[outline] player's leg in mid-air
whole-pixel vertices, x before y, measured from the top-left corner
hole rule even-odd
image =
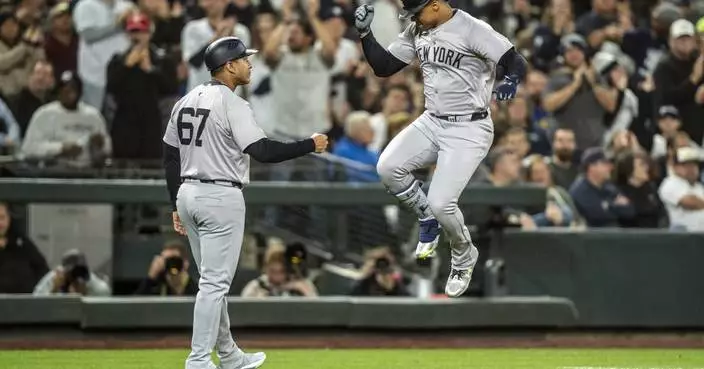
[[[398,198],[399,202],[412,211],[418,216],[420,223],[419,243],[416,249],[416,257],[425,258],[432,255],[438,244],[440,227],[432,212],[426,195],[421,188],[420,183],[412,176],[412,171],[428,166],[437,160],[437,153],[439,148],[432,137],[432,130],[427,127],[429,116],[426,112],[396,136],[392,140],[382,153],[377,166],[377,170],[383,183],[389,192]]]
[[[226,297],[236,270],[243,237],[245,210],[244,200],[240,190],[217,185],[199,184],[183,184],[180,189],[177,204],[178,212],[189,239],[194,260],[200,274],[199,289],[194,310],[192,350],[186,362],[186,369],[215,369],[210,356],[214,347],[220,360],[222,369],[249,369],[259,367],[265,359],[264,353],[245,354],[238,348],[231,334]]]
[[[458,206],[458,199],[481,162],[485,157],[492,144],[494,135],[492,121],[488,117],[477,121],[455,122],[437,121],[438,125],[444,127],[437,132],[440,147],[437,163],[428,193],[428,200],[431,210],[450,239],[452,261],[451,272],[447,282],[445,291],[448,296],[455,297],[462,295],[467,289],[470,283],[473,270],[478,258],[478,250],[473,244],[462,213]]]

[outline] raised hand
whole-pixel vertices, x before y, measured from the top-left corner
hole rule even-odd
[[[355,11],[355,18],[354,22],[355,26],[361,37],[365,36],[370,32],[370,28],[374,15],[374,10],[373,6],[364,4],[358,7]]]

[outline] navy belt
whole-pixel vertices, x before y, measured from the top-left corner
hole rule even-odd
[[[203,183],[212,184],[217,184],[234,187],[241,189],[243,188],[242,184],[240,182],[227,180],[215,180],[201,179],[189,177],[182,177],[181,180],[182,183],[186,181],[195,181]]]
[[[477,112],[467,115],[439,115],[432,113],[429,114],[436,118],[447,121],[452,122],[474,121],[481,120],[487,118],[489,114],[487,110]]]

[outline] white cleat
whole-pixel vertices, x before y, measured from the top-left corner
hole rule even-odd
[[[222,358],[220,365],[220,369],[252,369],[259,368],[265,362],[266,358],[266,354],[262,352],[258,352],[254,353],[242,353],[238,355],[235,355],[231,358]]]
[[[419,241],[415,253],[416,259],[425,259],[429,257],[435,257],[436,253],[435,251],[439,244],[440,231],[441,229],[436,219],[428,219],[430,220],[420,221],[420,227]]]
[[[452,268],[445,287],[445,292],[448,297],[459,297],[465,293],[470,284],[473,270],[478,260],[478,251],[474,245],[470,245],[471,249],[470,254],[472,261],[468,269],[463,270]]]

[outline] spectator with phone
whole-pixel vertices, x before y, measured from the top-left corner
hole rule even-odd
[[[66,252],[62,258],[61,264],[51,271],[46,274],[38,283],[34,289],[33,295],[38,296],[43,296],[59,294],[78,294],[84,296],[111,296],[111,288],[109,283],[90,270],[85,256],[79,249],[73,249]]]
[[[154,257],[148,271],[147,277],[143,280],[138,288],[135,292],[136,295],[180,296],[194,296],[197,292],[197,286],[187,273],[190,265],[184,245],[178,241],[167,242],[163,247],[162,252]]]

